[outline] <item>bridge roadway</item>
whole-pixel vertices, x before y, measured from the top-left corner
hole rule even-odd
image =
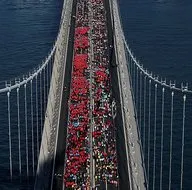
[[[62,96],[61,110],[60,114],[59,129],[57,141],[56,157],[55,162],[54,175],[52,180],[53,180],[52,190],[62,190],[63,188],[63,180],[65,159],[66,143],[67,130],[68,112],[68,101],[70,92],[71,74],[72,69],[73,51],[75,26],[75,18],[74,16],[76,12],[76,4],[77,0],[73,0],[73,3],[71,15],[71,20],[69,36],[68,41],[67,55],[64,79],[64,86]]]
[[[116,111],[115,124],[117,130],[116,133],[117,158],[118,162],[119,183],[119,189],[122,190],[129,190],[129,181],[128,168],[127,163],[128,165],[128,161],[126,158],[126,154],[125,139],[123,126],[122,111],[122,107],[120,99],[120,87],[119,83],[117,67],[116,56],[114,40],[114,30],[112,16],[112,12],[110,9],[113,7],[110,7],[110,0],[104,0],[107,14],[107,18],[108,38],[112,48],[110,48],[110,57],[111,55],[110,62],[110,71],[111,75],[112,91],[113,96],[116,102],[116,107],[117,107]]]
[[[71,18],[71,22],[69,38],[67,54],[67,58],[65,71],[64,86],[63,94],[62,99],[62,103],[60,117],[59,130],[57,142],[57,146],[55,164],[55,170],[54,168],[55,173],[53,179],[53,185],[52,189],[56,190],[63,189],[63,178],[65,161],[66,139],[67,130],[68,110],[68,101],[70,89],[71,75],[71,70],[73,55],[73,42],[75,25],[75,18],[73,17],[75,14],[76,0],[74,0]],[[127,164],[125,144],[122,119],[121,110],[122,108],[120,102],[120,96],[118,80],[116,63],[115,52],[112,47],[110,50],[111,59],[110,57],[110,70],[111,74],[112,90],[113,96],[116,102],[117,108],[117,113],[115,119],[115,123],[117,130],[117,152],[118,164],[119,182],[121,190],[128,190],[129,185],[129,181],[127,168]],[[108,38],[110,43],[113,48],[114,46],[113,33],[111,17],[109,5],[109,0],[104,0],[107,14],[107,18]],[[105,189],[105,185],[104,183],[101,189]],[[109,186],[106,188],[111,189]]]
[[[112,18],[114,18],[115,38],[115,43],[116,55],[118,66],[118,74],[120,90],[120,96],[123,107],[122,113],[123,117],[124,131],[126,141],[125,143],[128,155],[127,156],[128,160],[129,174],[129,179],[131,179],[130,184],[131,189],[139,189],[143,190],[147,189],[147,183],[146,178],[144,161],[142,151],[140,135],[138,128],[137,117],[134,103],[134,99],[131,85],[130,81],[131,82],[128,70],[129,61],[127,60],[125,46],[125,37],[123,32],[118,3],[118,0],[112,0],[111,5],[113,12]]]

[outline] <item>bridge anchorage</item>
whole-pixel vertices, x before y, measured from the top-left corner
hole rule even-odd
[[[155,75],[138,62],[131,51],[126,41],[122,28],[117,0],[65,0],[63,7],[59,32],[55,43],[49,55],[41,65],[33,71],[22,77],[1,84],[0,93],[1,114],[0,149],[5,154],[0,154],[1,164],[1,181],[0,186],[15,189],[107,189],[135,190],[155,189],[189,189],[190,173],[187,169],[192,164],[189,153],[191,149],[191,113],[192,93],[187,84],[182,83],[179,88],[175,81],[166,82],[167,80]]]

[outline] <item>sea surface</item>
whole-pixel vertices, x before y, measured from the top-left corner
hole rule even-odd
[[[38,66],[45,58],[52,47],[53,43],[56,38],[58,30],[60,19],[61,10],[63,1],[61,0],[0,0],[0,72],[0,81],[8,80],[17,76],[21,76],[30,70]]]
[[[127,41],[129,44],[135,55],[138,59],[143,65],[154,73],[167,78],[171,80],[192,82],[192,59],[191,55],[192,49],[192,24],[191,26],[192,18],[192,1],[188,0],[141,0],[119,0],[121,10],[122,20]]]
[[[50,51],[57,36],[60,20],[61,12],[63,4],[63,0],[0,0],[0,86],[3,87],[3,81],[13,79],[19,76],[21,77],[41,64]],[[23,117],[24,113],[20,112],[21,124],[21,160],[22,164],[21,169],[21,178],[19,177],[18,148],[17,118],[15,116],[17,108],[16,107],[16,99],[12,99],[16,96],[15,92],[11,92],[11,109],[12,146],[13,168],[13,180],[10,184],[9,161],[9,153],[8,132],[7,115],[6,96],[0,94],[0,170],[0,188],[3,190],[21,190],[32,189],[32,184],[35,182],[31,172],[33,167],[30,163],[29,165],[29,176],[27,180],[26,173],[26,154],[24,146],[25,130]],[[31,140],[29,140],[29,162],[32,163],[31,148]],[[23,96],[20,97],[20,110],[24,111]],[[31,139],[31,132],[29,127],[28,132],[28,138]],[[23,89],[20,89],[20,95],[23,93]],[[35,160],[35,168],[37,165],[36,158]],[[30,119],[28,117],[28,124],[30,123]],[[36,145],[35,147],[35,154],[36,152]]]
[[[143,66],[154,74],[167,80],[167,84],[170,80],[175,83],[180,87],[181,82],[188,83],[189,88],[192,89],[192,58],[191,54],[192,50],[192,1],[188,0],[119,0],[120,7],[124,31],[127,41],[135,56]],[[175,94],[174,106],[173,137],[172,177],[172,190],[180,189],[181,172],[181,146],[182,124],[182,95]],[[183,189],[187,190],[191,190],[192,184],[192,139],[192,134],[191,125],[192,121],[191,116],[192,111],[191,106],[191,96],[187,96],[187,102],[185,130],[185,140],[184,163]],[[169,180],[170,146],[170,130],[171,92],[167,91],[165,107],[164,134],[163,174],[163,190],[168,189]],[[151,190],[153,181],[155,178],[155,190],[160,189],[160,162],[161,120],[162,101],[161,96],[162,90],[158,86],[157,113],[157,129],[156,152],[156,176],[154,177],[152,165],[154,159],[150,158],[150,177],[149,184]],[[154,93],[152,97],[153,106],[151,112],[152,116],[151,129],[151,144],[153,144],[154,120]],[[153,146],[150,146],[151,153],[153,157]],[[145,150],[145,161],[146,161],[148,151]],[[148,165],[145,162],[146,170]],[[145,137],[148,136],[146,132]]]
[[[119,0],[123,26],[125,35],[128,43],[137,58],[144,67],[168,80],[180,82],[188,82],[190,88],[192,81],[192,23],[192,0]],[[0,82],[11,79],[18,76],[21,76],[39,65],[48,54],[57,35],[59,24],[62,5],[62,0],[0,0]],[[184,190],[190,190],[192,183],[192,179],[187,179]],[[191,176],[192,164],[189,164],[188,173],[188,177]],[[192,155],[189,148],[187,154]],[[187,144],[191,144],[190,138]]]

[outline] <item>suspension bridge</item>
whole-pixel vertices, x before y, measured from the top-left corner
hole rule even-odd
[[[130,48],[125,38],[120,17],[120,13],[117,0],[72,0],[64,1],[58,36],[47,58],[36,68],[25,75],[0,84],[0,118],[1,128],[6,129],[0,131],[0,157],[3,161],[0,165],[0,187],[11,189],[111,189],[131,190],[158,189],[162,190],[169,189],[190,189],[191,168],[192,162],[190,158],[191,144],[190,140],[192,133],[190,127],[192,119],[191,115],[192,93],[187,83],[178,84],[174,81],[168,81],[164,78],[154,74],[139,63]],[[74,130],[82,125],[81,129],[73,136]],[[79,165],[74,167],[70,160]],[[80,63],[75,61],[78,56]],[[77,162],[76,156],[80,156]],[[84,113],[80,112],[81,107]],[[73,146],[73,156],[71,151]],[[79,137],[83,134],[83,138]]]

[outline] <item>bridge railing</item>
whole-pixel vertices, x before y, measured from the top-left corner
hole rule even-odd
[[[140,136],[143,155],[145,163],[146,173],[148,184],[148,189],[185,189],[191,184],[189,181],[191,173],[187,171],[187,167],[191,166],[192,163],[189,155],[192,149],[191,144],[191,138],[192,132],[190,128],[192,120],[191,114],[192,110],[191,106],[192,100],[192,90],[188,88],[188,83],[184,83],[178,84],[174,81],[168,81],[144,68],[135,57],[131,51],[123,35],[124,44],[127,52],[127,61],[131,84],[132,92],[134,99],[136,111],[136,117],[138,124],[138,129]]]
[[[67,46],[67,35],[70,22],[70,13],[71,5],[70,1],[64,1],[61,19],[58,36],[48,57],[36,68],[21,77],[18,77],[8,81],[0,83],[0,121],[1,125],[0,136],[0,148],[4,153],[0,155],[1,164],[0,165],[1,170],[0,174],[1,180],[0,184],[6,184],[6,187],[15,188],[33,186],[37,171],[39,177],[42,173],[42,167],[48,166],[50,161],[54,161],[55,146],[56,142],[57,124],[59,113],[59,107],[56,106],[60,104],[65,62],[65,50]]]
[[[122,113],[124,129],[124,134],[126,150],[127,167],[128,173],[129,186],[128,189],[146,189],[145,185],[146,185],[145,171],[142,156],[142,152],[138,129],[137,126],[138,124],[136,118],[136,112],[133,99],[134,98],[132,94],[131,83],[129,75],[127,66],[126,51],[124,44],[123,36],[124,36],[121,23],[121,19],[119,13],[119,9],[117,1],[113,0],[112,3],[112,10],[114,21],[114,44],[116,52],[116,57],[118,76],[120,92],[121,100]]]
[[[55,59],[54,63],[50,90],[48,99],[47,110],[46,109],[44,128],[41,147],[38,165],[37,172],[37,176],[35,185],[35,189],[46,189],[49,187],[53,188],[53,179],[56,171],[54,170],[56,153],[58,133],[59,129],[59,125],[61,105],[64,85],[65,68],[67,55],[67,50],[68,46],[71,17],[72,7],[73,1],[66,0],[64,3],[62,15],[63,18],[57,40],[57,45],[55,53]]]
[[[18,77],[12,80],[1,83],[0,94],[0,107],[1,105],[0,114],[1,131],[0,134],[0,144],[2,145],[1,150],[5,153],[0,155],[1,164],[1,168],[5,169],[1,170],[0,175],[3,183],[6,181],[12,188],[10,181],[11,179],[13,185],[17,184],[19,188],[19,185],[17,181],[21,181],[21,184],[26,180],[30,181],[30,185],[34,184],[34,179],[36,171],[41,141],[41,137],[43,132],[44,116],[46,109],[47,100],[49,92],[50,84],[50,79],[52,72],[52,68],[56,46],[54,46],[49,55],[43,63],[32,71],[22,77]],[[9,169],[9,173],[7,172]]]
[[[188,170],[192,165],[190,154],[192,150],[192,143],[191,139],[192,133],[191,127],[192,119],[192,91],[189,87],[188,83],[183,83],[179,84],[174,81],[169,81],[164,78],[153,73],[146,69],[139,62],[133,54],[126,41],[123,31],[120,29],[122,25],[120,18],[116,22],[117,30],[117,45],[119,48],[124,45],[119,52],[119,74],[122,81],[122,89],[128,89],[126,94],[126,90],[121,90],[125,101],[123,103],[125,106],[124,110],[127,112],[126,118],[127,124],[127,142],[129,149],[131,175],[133,176],[133,184],[137,184],[132,188],[141,189],[141,178],[139,169],[140,161],[135,158],[138,150],[140,149],[142,158],[142,165],[146,181],[145,185],[147,189],[188,189],[192,184],[190,179],[192,173]],[[135,141],[135,125],[137,127],[139,142]],[[118,5],[114,3],[114,15],[117,7],[119,9]],[[124,65],[127,64],[128,75],[127,75]],[[126,61],[124,58],[124,49],[126,53]],[[130,103],[133,99],[133,109]],[[136,124],[132,121],[136,119]],[[130,105],[127,108],[126,105]],[[124,96],[123,91],[125,91]]]

